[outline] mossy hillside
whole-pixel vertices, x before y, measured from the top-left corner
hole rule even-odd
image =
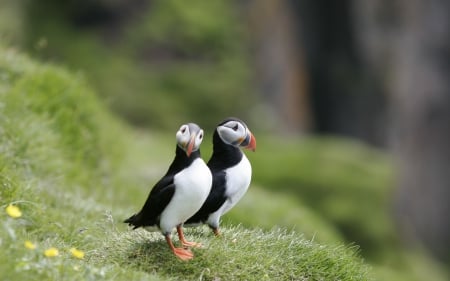
[[[343,246],[329,246],[318,244],[298,234],[279,230],[265,230],[223,227],[224,239],[216,239],[207,229],[187,229],[188,239],[202,241],[206,249],[195,249],[196,257],[192,262],[183,263],[174,258],[160,235],[139,231],[130,231],[121,223],[122,219],[138,208],[143,198],[137,190],[149,191],[148,178],[155,179],[171,160],[173,144],[161,143],[158,137],[146,135],[148,145],[136,140],[136,135],[109,114],[95,97],[81,75],[72,74],[58,67],[38,64],[8,49],[0,49],[0,177],[2,188],[0,192],[1,221],[0,246],[2,250],[0,268],[1,280],[175,280],[197,279],[210,280],[216,277],[255,280],[272,276],[283,278],[296,275],[313,280],[327,279],[368,280],[367,268],[353,250]],[[10,203],[20,208],[22,217],[10,218],[4,210]],[[147,151],[152,163],[150,173],[141,168]],[[60,251],[57,257],[45,257],[44,250],[54,246]],[[69,253],[73,247],[84,251],[85,258],[80,260]],[[158,259],[158,266],[149,271],[146,262]],[[28,240],[37,246],[34,250],[27,249],[23,243]]]
[[[170,277],[176,280],[371,280],[368,267],[363,264],[357,253],[357,247],[349,247],[341,245],[320,245],[303,237],[297,233],[276,228],[268,231],[253,229],[246,229],[239,226],[224,228],[220,238],[211,238],[211,231],[207,228],[187,229],[190,239],[202,243],[203,249],[193,249],[196,256],[190,263],[178,263],[176,258],[167,254],[165,242],[158,233],[151,234],[143,230],[123,233],[116,237],[112,236],[112,241],[126,242],[127,246],[115,251],[105,251],[101,249],[95,253],[93,258],[106,261],[119,259],[126,260],[128,265],[137,270],[147,272],[159,272],[163,276]],[[110,240],[104,247],[109,248],[111,244]]]
[[[82,76],[70,74],[64,70],[48,65],[40,66],[10,51],[1,49],[0,67],[2,78],[0,92],[2,107],[0,111],[2,132],[2,150],[6,161],[18,162],[23,165],[18,168],[25,168],[29,175],[37,175],[69,181],[73,178],[75,182],[82,183],[86,181],[101,181],[111,170],[109,166],[115,164],[120,156],[121,134],[117,131],[119,127],[119,122],[110,116],[97,100],[90,89],[86,85]],[[3,168],[12,168],[5,163]]]

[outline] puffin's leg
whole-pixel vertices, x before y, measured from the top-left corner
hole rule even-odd
[[[166,233],[168,234],[165,234],[165,238],[170,248],[175,255],[182,260],[189,260],[193,258],[194,256],[192,252],[188,249],[180,248],[176,248],[173,244],[170,235],[170,233]]]
[[[216,237],[220,237],[221,235],[221,234],[218,228],[217,229],[216,227],[212,229],[214,234],[215,234]]]
[[[219,232],[219,227],[215,225],[219,225],[217,224],[208,224],[208,225],[212,230],[214,234],[216,237],[220,237],[221,235],[220,230]]]
[[[202,245],[200,243],[192,242],[187,241],[184,236],[183,230],[181,225],[178,225],[177,228],[177,232],[180,240],[183,246],[188,247],[202,247]]]

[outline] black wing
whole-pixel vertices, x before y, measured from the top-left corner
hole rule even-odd
[[[161,214],[172,198],[175,191],[175,186],[173,182],[173,176],[166,176],[161,179],[154,187],[151,191],[141,211],[124,221],[124,222],[134,226],[136,228],[143,226],[159,226],[159,220]]]
[[[199,211],[186,221],[185,224],[205,223],[211,213],[213,213],[219,209],[223,205],[227,198],[225,194],[226,189],[225,184],[226,184],[225,171],[220,171],[216,172],[213,172],[213,181],[211,190],[206,200],[202,206]]]

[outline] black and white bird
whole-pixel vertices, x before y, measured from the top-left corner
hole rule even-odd
[[[203,130],[197,125],[193,123],[189,123],[181,126],[176,135],[177,144],[175,157],[167,172],[156,184],[151,191],[141,211],[124,221],[135,228],[143,227],[150,231],[160,230],[164,236],[172,252],[179,258],[183,260],[188,260],[193,258],[193,254],[189,249],[181,248],[176,248],[173,243],[171,237],[172,230],[176,227],[180,241],[184,247],[195,246],[199,244],[186,241],[183,232],[182,226],[185,221],[199,210],[206,199],[211,189],[212,183],[212,176],[210,170],[200,156],[200,152],[199,148],[203,138]]]
[[[240,148],[246,148],[255,151],[256,147],[256,139],[243,121],[236,118],[227,118],[217,126],[213,136],[213,152],[211,157],[207,164],[211,171],[213,178],[213,182],[211,190],[205,202],[199,211],[186,221],[186,225],[190,225],[207,224],[213,231],[216,236],[220,235],[219,226],[221,216],[234,207],[245,194],[251,182],[252,170],[250,162]]]

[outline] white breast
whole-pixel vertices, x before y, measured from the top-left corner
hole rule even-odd
[[[226,201],[222,210],[222,215],[227,212],[237,204],[247,191],[251,181],[252,169],[249,161],[244,154],[242,160],[235,166],[226,170],[226,194],[229,199]]]
[[[174,227],[184,222],[198,211],[205,201],[211,189],[212,182],[212,178],[210,170],[202,159],[198,158],[187,168],[176,174],[174,178],[175,192],[170,202],[161,215],[160,226],[162,233],[171,232]]]

